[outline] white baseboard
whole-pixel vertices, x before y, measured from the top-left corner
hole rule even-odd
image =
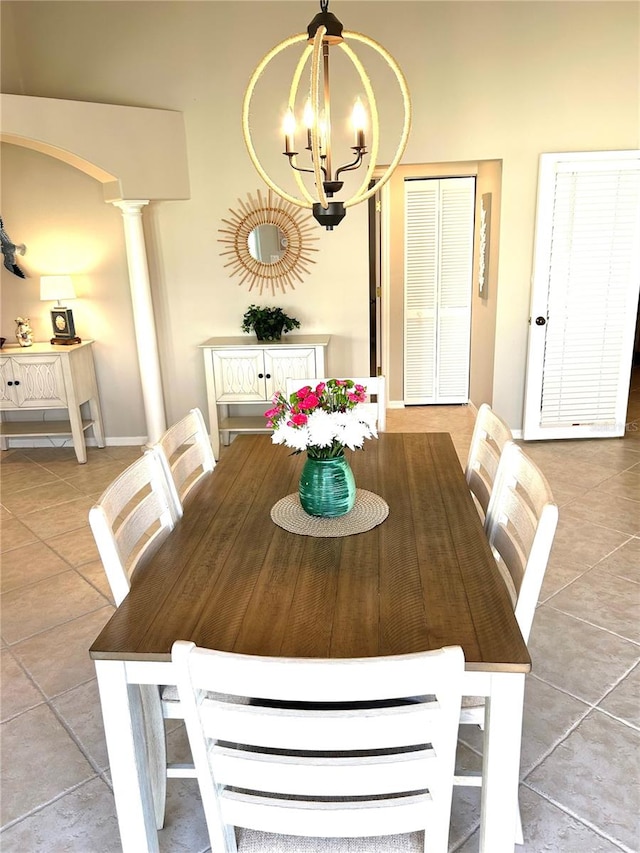
[[[50,438],[46,437],[38,438],[6,436],[10,449],[20,447],[30,448],[45,447],[73,447],[73,443],[71,437],[55,437]],[[141,446],[147,444],[147,436],[129,437],[106,437],[106,446]],[[86,444],[89,448],[98,446],[95,438],[86,438]]]
[[[388,409],[394,409],[399,410],[407,408],[404,402],[396,400],[394,401],[388,401],[387,406]],[[474,415],[477,415],[477,409],[475,405],[470,401],[468,403],[452,404],[443,404],[446,405],[467,405]],[[425,406],[436,406],[440,404],[428,404],[421,404]]]
[[[146,436],[128,437],[105,437],[106,445],[109,446],[140,446],[148,444],[148,437]],[[86,442],[90,446],[97,446],[94,438]]]

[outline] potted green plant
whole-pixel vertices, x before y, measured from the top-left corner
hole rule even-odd
[[[246,333],[254,331],[258,340],[269,341],[275,341],[280,340],[282,334],[300,327],[300,322],[295,318],[289,317],[280,307],[261,307],[251,304],[243,316],[242,331]]]

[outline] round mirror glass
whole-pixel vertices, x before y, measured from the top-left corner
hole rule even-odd
[[[283,231],[273,224],[261,224],[253,229],[250,233],[248,239],[248,247],[250,255],[255,260],[267,264],[271,264],[276,263],[282,259],[287,249],[287,238]]]

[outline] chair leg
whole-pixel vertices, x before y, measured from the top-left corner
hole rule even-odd
[[[518,806],[516,812],[516,822],[515,843],[518,845],[523,845],[524,843],[522,823],[520,808],[518,802]]]
[[[454,786],[471,787],[482,787],[482,776],[476,776],[456,775],[454,778]],[[520,809],[518,804],[516,812],[515,840],[515,844],[520,845],[524,844],[522,823]]]
[[[236,834],[234,826],[226,824],[224,828],[225,841],[226,845],[226,853],[238,853],[238,850]]]
[[[155,685],[140,685],[142,703],[147,743],[147,757],[153,800],[154,810],[157,829],[162,829],[164,825],[166,799],[167,769],[166,740],[159,687]]]

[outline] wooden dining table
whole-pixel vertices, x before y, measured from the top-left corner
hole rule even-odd
[[[240,435],[225,450],[213,473],[191,491],[181,520],[150,561],[135,572],[130,591],[89,650],[96,667],[123,851],[159,850],[147,769],[139,684],[176,684],[170,647],[176,639],[192,640],[200,646],[254,655],[331,658],[404,654],[460,644],[465,654],[464,694],[486,697],[480,835],[480,853],[503,853],[514,849],[525,673],[530,670],[530,657],[515,618],[511,601],[491,552],[449,433],[382,433],[361,451],[347,453],[358,487],[382,497],[390,508],[386,519],[369,531],[352,535],[321,537],[288,532],[271,519],[271,509],[282,497],[296,492],[304,457],[272,443],[270,435]]]

